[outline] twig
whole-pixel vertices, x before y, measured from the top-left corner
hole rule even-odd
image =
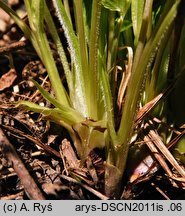
[[[179,134],[172,140],[167,144],[168,149],[169,149],[175,145],[185,133],[185,130],[181,131],[183,132],[179,132],[181,133]]]
[[[136,116],[135,121],[134,127],[136,127],[149,113],[159,102],[161,100],[166,97],[173,88],[176,82],[176,79],[172,84],[167,87],[168,88],[163,91],[165,92],[163,92],[158,95],[153,99],[142,107],[138,112]]]
[[[23,132],[19,130],[6,125],[0,125],[4,128],[12,132],[17,135],[18,134],[26,138],[31,141],[36,145],[37,145],[42,148],[45,152],[52,154],[59,158],[61,158],[61,157],[60,153],[55,150],[49,146],[47,145],[46,145],[39,140],[30,135],[26,134]]]
[[[13,168],[17,174],[21,181],[23,186],[24,186],[25,191],[30,199],[39,200],[45,200],[45,198],[40,190],[34,180],[30,175],[28,171],[22,162],[13,146],[9,141],[5,135],[1,128],[0,129],[0,147],[2,150],[2,152],[7,159],[12,165]]]
[[[17,175],[13,168],[9,168],[7,169],[1,170],[0,173],[0,181],[4,180]],[[30,166],[28,169],[28,170],[30,173],[33,172],[39,171],[45,169],[45,170],[50,169],[49,165],[43,165],[43,163],[41,167],[41,165],[35,165],[37,166],[31,165]]]
[[[90,192],[95,195],[102,200],[108,200],[109,198],[98,191],[97,191],[89,186],[78,181],[72,178],[65,175],[60,175],[60,177],[68,181],[79,185],[82,186],[82,187]]]
[[[162,156],[159,152],[157,148],[156,148],[154,144],[150,139],[150,137],[146,136],[145,135],[144,140],[146,143],[148,147],[153,154],[154,156],[160,164],[161,166],[171,178],[172,174],[173,175],[167,164]]]
[[[80,167],[80,162],[77,158],[73,149],[72,148],[71,144],[70,143],[67,139],[64,139],[62,142],[62,143],[59,148],[60,148],[60,154],[63,159],[65,165],[65,161],[69,164],[67,165],[74,169],[77,168],[79,169]]]
[[[21,199],[23,197],[24,193],[24,191],[21,191],[16,194],[13,194],[1,197],[0,196],[0,200],[15,200],[16,199],[17,201],[19,197]]]
[[[146,123],[145,125],[145,129],[148,129],[148,133],[145,137],[144,139],[145,139],[147,145],[154,154],[154,155],[161,165],[171,178],[172,178],[173,174],[172,173],[168,167],[164,159],[159,153],[159,151],[162,153],[165,158],[166,158],[182,177],[184,180],[185,178],[185,170],[180,166],[171,153],[168,149],[164,144],[160,138],[160,137],[155,130],[153,130],[149,124],[150,123]],[[151,140],[153,141],[150,141]],[[174,177],[173,178],[174,180]]]
[[[4,54],[11,51],[17,50],[26,46],[28,42],[28,40],[24,40],[26,41],[20,41],[12,43],[2,47],[0,47],[0,54]]]
[[[87,174],[88,171],[86,167],[84,167],[82,162],[81,161],[77,159],[76,155],[72,147],[70,142],[66,139],[65,138],[62,142],[62,143],[60,146],[60,151],[61,157],[63,161],[64,169],[66,174],[69,175],[75,176],[90,185],[93,185],[93,183],[92,181],[88,179]]]
[[[157,186],[153,183],[150,184],[154,187],[155,187],[155,188],[166,200],[170,200],[170,198]]]

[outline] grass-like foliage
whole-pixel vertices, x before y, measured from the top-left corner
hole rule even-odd
[[[42,107],[29,101],[19,101],[17,105],[42,114],[46,118],[59,124],[67,129],[73,141],[79,157],[83,160],[93,148],[104,148],[106,153],[105,170],[105,193],[112,197],[119,197],[121,191],[120,184],[125,170],[130,141],[133,134],[135,119],[138,109],[158,95],[167,86],[167,75],[170,59],[170,44],[173,43],[171,36],[174,28],[174,21],[177,15],[180,0],[157,1],[133,0],[76,0],[72,1],[64,0],[52,0],[55,11],[67,41],[70,59],[64,50],[65,44],[61,41],[49,9],[45,0],[24,0],[29,21],[29,25],[22,21],[14,11],[0,1],[0,7],[10,14],[32,44],[46,68],[55,96],[54,98],[37,83],[33,81],[44,98],[52,104],[55,108]],[[53,41],[56,46],[63,68],[67,89],[63,85],[51,51],[45,29],[49,31]],[[153,113],[158,116],[165,115],[164,103],[160,103],[160,108]]]

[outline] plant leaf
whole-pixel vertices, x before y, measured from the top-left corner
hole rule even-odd
[[[71,112],[71,119],[76,119],[75,122],[80,122],[84,120],[84,117],[76,110],[70,107],[66,107],[62,105],[46,91],[35,81],[33,79],[32,81],[36,86],[44,98],[51,103],[57,108],[61,110],[62,112],[66,113],[67,111]]]
[[[143,13],[145,0],[132,0],[131,7],[131,11],[132,17],[133,29],[136,40],[135,38],[136,42],[137,41],[139,37],[142,21],[143,17]]]
[[[33,111],[37,113],[39,113],[43,115],[43,117],[47,119],[63,126],[67,129],[71,129],[69,130],[71,131],[72,124],[73,125],[85,120],[81,116],[77,115],[77,114],[75,110],[64,107],[61,108],[63,109],[55,108],[51,108],[43,107],[39,105],[29,101],[20,101],[16,103],[16,107],[20,107],[25,109],[28,110]]]
[[[74,107],[81,112],[84,116],[88,116],[88,110],[86,100],[86,96],[84,76],[82,68],[82,61],[80,51],[79,43],[76,35],[72,25],[66,12],[63,4],[62,1],[58,0],[53,0],[53,4],[56,10],[58,19],[64,30],[64,33],[66,37],[70,50],[73,64],[74,72],[73,77],[74,85],[74,89],[78,89],[76,91],[76,98],[74,98],[73,103]],[[86,72],[85,70],[84,73]]]
[[[112,11],[117,11],[121,13],[122,13],[126,10],[128,10],[125,8],[128,8],[128,4],[129,6],[131,0],[102,0],[102,5],[106,8]]]
[[[123,32],[132,27],[132,22],[129,20],[124,19],[123,24],[121,28],[120,32]]]
[[[66,78],[69,90],[69,95],[72,97],[74,93],[73,83],[72,80],[72,76],[70,68],[65,51],[62,44],[59,36],[54,22],[47,6],[46,4],[45,11],[45,20],[49,28],[50,33],[57,48],[64,71]]]
[[[103,131],[101,127],[92,127],[87,124],[84,124],[83,122],[81,123],[80,123],[73,125],[73,129],[77,138],[79,139],[79,143],[78,146],[82,146],[83,150],[79,152],[80,156],[82,159],[86,158],[86,157],[92,149],[97,148],[103,148],[105,145],[105,140],[104,133],[105,129],[104,127]]]
[[[175,146],[174,151],[173,149],[173,154],[178,161],[181,161],[185,166],[185,136],[183,136],[177,143]]]
[[[119,11],[120,13],[121,10],[119,2],[121,1],[117,0],[102,0],[102,5],[106,8],[112,11]]]

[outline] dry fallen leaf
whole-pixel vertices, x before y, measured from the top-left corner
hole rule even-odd
[[[10,69],[8,72],[0,77],[0,91],[2,91],[7,88],[11,86],[17,77],[17,75],[15,69]]]

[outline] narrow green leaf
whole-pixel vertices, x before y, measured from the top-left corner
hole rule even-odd
[[[45,8],[44,10],[45,5],[44,1],[40,0],[36,0],[38,1],[30,1],[30,8],[31,12],[29,21],[30,20],[32,24],[32,30],[34,31],[38,31],[39,28],[39,30],[43,29],[43,24],[44,18],[45,12],[44,14]]]
[[[72,61],[74,64],[74,68],[75,68],[73,80],[74,82],[74,87],[76,90],[76,98],[73,102],[75,108],[82,112],[84,116],[88,117],[88,111],[85,93],[86,93],[85,89],[85,85],[82,67],[82,61],[80,53],[80,49],[78,41],[71,23],[63,5],[62,1],[58,0],[53,0],[53,3],[57,13],[57,16],[64,30],[65,35],[70,49]]]
[[[122,162],[120,159],[123,155],[128,155],[129,144],[133,131],[134,121],[136,113],[138,109],[139,104],[142,92],[143,92],[144,82],[146,78],[147,73],[147,69],[151,67],[156,53],[160,45],[163,40],[168,28],[172,25],[175,18],[180,0],[175,2],[162,22],[157,31],[153,33],[146,45],[144,49],[141,57],[139,63],[139,67],[135,68],[132,72],[129,84],[128,85],[127,92],[125,100],[123,112],[121,120],[120,127],[118,131],[118,136],[121,142],[121,145],[117,146],[117,156],[118,158],[116,166],[123,172],[124,168],[125,170],[126,161]]]
[[[103,98],[104,105],[105,111],[105,119],[107,120],[107,124],[108,130],[112,140],[112,145],[116,145],[117,141],[117,137],[115,129],[114,114],[113,109],[112,96],[110,87],[108,73],[104,70],[106,69],[101,68],[100,79],[101,90]]]
[[[108,9],[112,11],[117,11],[121,13],[124,13],[125,9],[126,11],[127,9],[130,4],[131,0],[103,0],[101,1],[103,6]]]
[[[170,10],[161,24],[157,31],[152,34],[152,36],[146,45],[143,52],[139,63],[140,67],[134,68],[135,69],[132,73],[126,98],[124,108],[124,110],[119,131],[119,136],[122,136],[122,139],[125,140],[123,143],[128,142],[129,138],[128,138],[131,133],[131,129],[134,122],[134,117],[137,110],[138,102],[140,98],[144,85],[143,84],[143,80],[146,76],[147,68],[150,67],[153,62],[154,58],[155,55],[165,35],[172,24],[174,20],[177,13],[177,9],[180,2],[181,1],[176,1]],[[125,132],[125,128],[127,129],[128,129],[127,134]],[[123,125],[127,125],[127,127],[123,127],[125,126]],[[133,109],[132,111],[130,110]]]
[[[106,8],[112,11],[119,11],[120,13],[121,9],[120,4],[122,1],[118,0],[102,0],[102,5]]]
[[[88,59],[87,48],[85,32],[84,14],[83,11],[83,4],[82,0],[77,0],[79,1],[74,1],[75,11],[75,17],[77,33],[79,43],[80,47],[81,58],[83,59],[82,70],[87,72],[85,74],[84,72],[84,77],[85,83],[86,85],[89,81],[88,80],[88,72],[87,74],[88,66]]]
[[[184,68],[185,54],[185,50],[184,52],[185,48],[185,25],[184,25],[182,30],[180,42],[179,49],[179,69],[181,72],[182,68]]]
[[[100,25],[101,7],[100,0],[96,0],[98,1],[93,1],[92,9],[91,26],[90,35],[89,54],[89,66],[88,71],[89,79],[90,93],[91,93],[87,99],[88,101],[88,105],[90,116],[96,120],[98,115],[97,112],[97,95],[98,69],[98,45],[99,39]],[[93,107],[92,105],[93,103]]]
[[[67,58],[66,54],[59,36],[55,25],[50,13],[46,4],[45,9],[45,20],[49,28],[48,28],[52,36],[54,42],[57,48],[60,59],[62,63],[63,67],[67,82],[69,90],[69,94],[73,99],[74,89],[74,88],[72,80],[72,75],[69,64]]]
[[[62,105],[66,106],[70,106],[67,93],[63,85],[56,66],[54,58],[51,51],[46,33],[44,30],[44,24],[45,6],[45,2],[40,0],[34,1],[35,2],[31,4],[31,10],[32,12],[30,16],[32,16],[32,30],[37,40],[38,46],[39,44],[40,53],[40,57],[44,64],[46,68],[53,88],[57,99]],[[36,18],[39,17],[39,19]]]
[[[123,32],[127,30],[132,27],[132,22],[129,20],[124,19],[121,29],[121,32]]]
[[[132,18],[133,28],[134,33],[135,37],[135,41],[139,41],[138,40],[139,36],[142,22],[143,17],[143,13],[145,0],[132,0],[131,7]],[[138,42],[134,43],[136,44]]]
[[[83,118],[80,118],[74,114],[76,113],[71,109],[64,107],[62,109],[56,108],[51,108],[43,107],[39,105],[29,101],[20,101],[16,103],[16,107],[24,108],[24,109],[36,112],[42,114],[42,116],[48,120],[56,123],[61,125],[71,132],[72,130],[72,126],[84,120]]]
[[[65,116],[65,113],[70,113],[71,117],[69,118],[75,122],[80,122],[84,120],[84,117],[77,111],[72,108],[68,107],[66,107],[62,105],[46,91],[35,81],[33,79],[32,81],[38,89],[44,98],[52,104],[57,108],[61,110],[64,114]]]

